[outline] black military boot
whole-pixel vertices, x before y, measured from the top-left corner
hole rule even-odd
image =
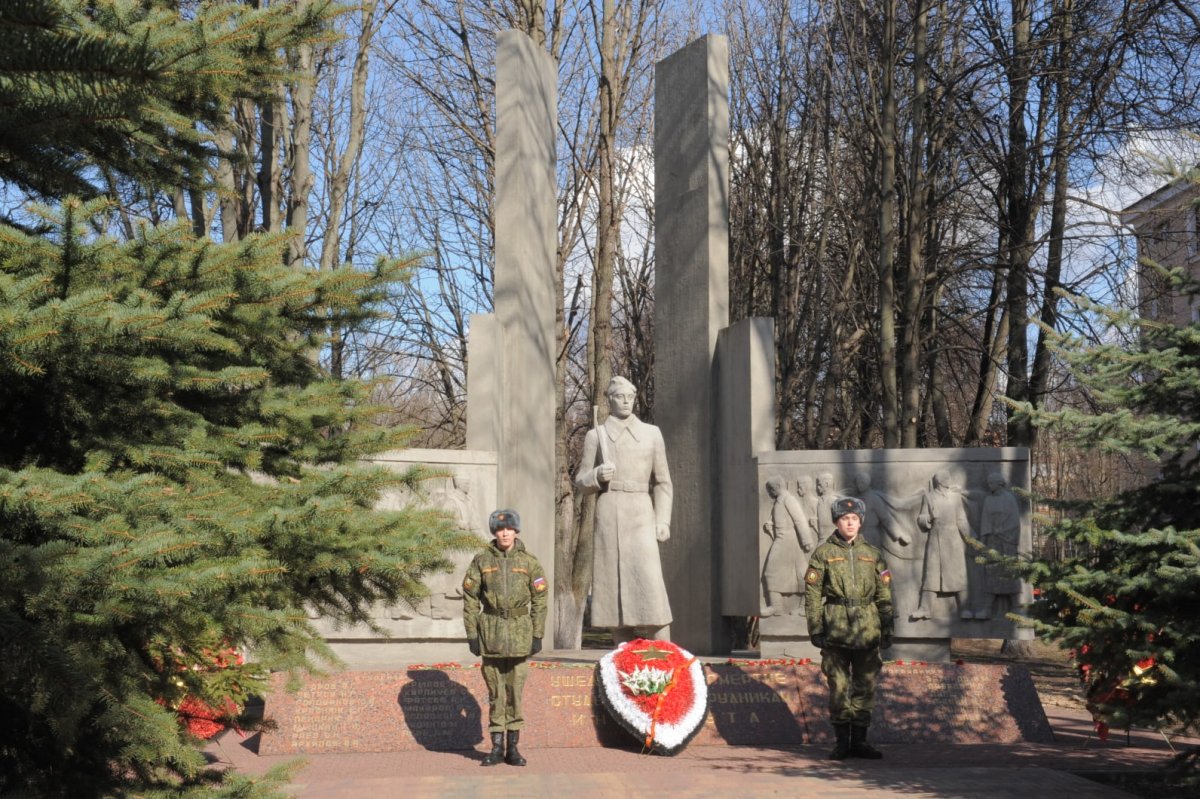
[[[505,761],[505,744],[503,732],[493,732],[491,735],[492,748],[490,752],[481,762],[481,766],[493,766]]]
[[[867,732],[868,728],[865,726],[853,726],[851,730],[851,734],[849,754],[852,757],[868,759],[883,759],[883,753],[869,744],[867,741]]]
[[[845,760],[850,754],[850,741],[851,729],[849,724],[835,724],[836,743],[834,748],[829,755],[829,759],[838,760]]]
[[[507,754],[505,759],[508,764],[514,766],[525,766],[527,763],[526,759],[519,753],[518,746],[520,734],[518,730],[512,730],[507,732]]]

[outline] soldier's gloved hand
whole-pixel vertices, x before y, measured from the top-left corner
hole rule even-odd
[[[542,649],[543,642],[542,638],[533,638],[531,648],[531,655],[539,654]]]
[[[827,641],[825,635],[821,633],[810,635],[810,642],[817,648],[822,650],[826,648]]]
[[[480,656],[481,651],[480,646],[480,642],[478,638],[472,638],[467,640],[470,653],[474,656]]]
[[[893,642],[893,638],[891,634],[882,634],[880,642],[880,649],[883,650],[890,649]]]

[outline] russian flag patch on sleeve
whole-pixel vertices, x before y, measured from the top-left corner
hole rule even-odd
[[[539,576],[533,580],[532,585],[534,591],[541,592],[547,589],[547,580],[543,577]]]

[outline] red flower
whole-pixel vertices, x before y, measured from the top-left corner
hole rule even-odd
[[[691,676],[687,667],[689,662],[676,647],[657,647],[653,641],[643,640],[617,652],[614,662],[619,672],[632,673],[638,666],[647,666],[666,671],[671,671],[673,675],[670,685],[663,695],[629,695],[642,711],[667,723],[675,723],[690,706],[694,695]]]
[[[181,703],[177,711],[177,715],[180,721],[192,735],[202,739],[209,739],[230,726],[227,722],[228,718],[236,714],[238,710],[236,705],[232,700],[227,698],[220,709],[214,708],[194,697],[188,695]]]

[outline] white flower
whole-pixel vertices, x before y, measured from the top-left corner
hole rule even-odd
[[[663,693],[666,689],[671,680],[672,672],[646,666],[637,666],[632,673],[618,672],[622,683],[633,695],[653,695]]]

